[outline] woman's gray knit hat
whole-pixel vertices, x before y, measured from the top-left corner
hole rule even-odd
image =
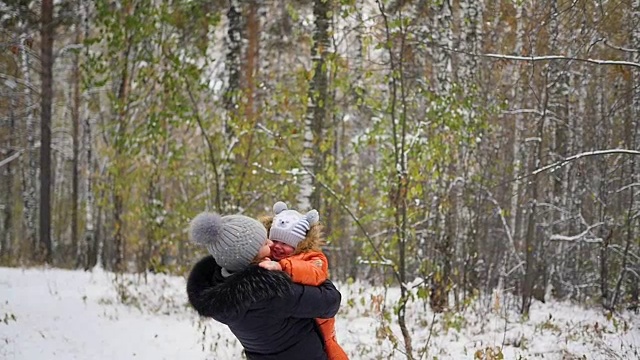
[[[190,237],[193,242],[204,245],[215,260],[223,269],[222,274],[227,277],[233,272],[242,270],[251,264],[267,240],[267,231],[263,224],[257,220],[243,215],[233,215],[221,216],[217,213],[203,212],[196,216],[190,223]]]
[[[273,209],[275,215],[269,233],[269,239],[282,242],[296,248],[299,243],[305,238],[312,225],[319,221],[319,214],[315,209],[308,212],[304,215],[294,210],[289,210],[287,206],[284,202],[280,201],[274,204]]]

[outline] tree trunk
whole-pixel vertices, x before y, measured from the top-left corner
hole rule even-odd
[[[522,137],[524,130],[524,115],[519,112],[515,114],[512,131],[513,135],[511,153],[512,151],[513,177],[517,179],[513,181],[512,186],[510,206],[510,220],[509,225],[511,229],[516,246],[520,249],[522,240],[521,233],[521,216],[522,212],[520,208],[521,190],[521,181],[518,179],[521,175],[522,161],[523,157],[522,146]],[[524,49],[526,10],[524,4],[520,5],[516,5],[516,42],[514,48],[514,54],[522,54]],[[524,71],[519,71],[517,66],[512,69],[512,95],[515,106],[526,107],[527,86],[517,86],[520,77],[524,77]]]
[[[261,1],[251,0],[248,4],[246,20],[247,48],[246,57],[246,61],[243,62],[244,66],[243,71],[244,76],[242,96],[244,107],[243,122],[251,124],[246,140],[246,146],[242,146],[245,152],[243,158],[239,161],[240,169],[240,176],[238,176],[238,186],[236,202],[236,208],[240,209],[242,204],[244,188],[251,165],[251,157],[254,152],[253,147],[254,137],[258,118],[256,114],[258,114],[256,99],[256,78],[258,75],[258,68],[261,26],[259,14],[261,6]]]
[[[534,291],[534,284],[538,275],[539,255],[540,246],[537,231],[537,210],[540,192],[539,186],[540,176],[535,176],[529,180],[528,191],[530,195],[530,200],[525,238],[525,269],[524,278],[522,282],[522,294],[521,313],[528,316]],[[545,75],[544,90],[543,113],[539,119],[536,128],[536,139],[531,141],[530,162],[529,169],[536,170],[542,166],[543,150],[543,143],[545,124],[548,116],[547,112],[550,94],[548,90],[547,84],[549,77],[549,72],[547,68]]]
[[[93,175],[94,169],[92,131],[91,119],[86,110],[82,112],[85,116],[83,130],[83,139],[86,161],[85,165],[84,190],[86,198],[85,209],[85,218],[84,239],[86,256],[84,264],[85,271],[97,265],[98,259],[98,249],[97,238],[94,229],[94,219],[95,199],[93,185]]]
[[[478,53],[481,47],[482,17],[481,11],[482,5],[481,1],[477,0],[460,0],[460,24],[461,34],[460,45],[463,50],[468,53],[474,54]],[[465,55],[458,67],[458,79],[461,84],[468,86],[475,84],[474,77],[477,77],[477,60],[476,56]],[[471,116],[475,115],[472,112]]]
[[[570,149],[568,133],[568,123],[572,117],[569,113],[569,64],[557,63],[552,63],[550,73],[552,85],[550,91],[549,109],[555,120],[548,123],[552,129],[553,143],[550,149],[553,161],[558,161],[567,157]],[[553,234],[567,233],[567,215],[570,211],[567,199],[569,189],[568,184],[569,172],[573,164],[567,164],[564,168],[552,173],[553,185],[550,202],[555,205],[556,210],[550,213],[550,223],[556,224],[550,228]],[[551,20],[551,40],[550,47],[551,53],[559,53],[564,43],[562,35],[565,30],[560,25],[557,2],[553,0],[551,8],[552,15]],[[561,242],[556,245],[554,257],[559,258],[565,251],[565,242]],[[556,267],[557,263],[549,263],[544,256],[545,262],[545,268],[549,266]],[[546,288],[550,288],[552,277],[547,277],[549,284],[544,284]]]
[[[72,98],[73,98],[71,117],[72,117],[72,173],[71,206],[71,253],[75,267],[79,267],[82,263],[81,256],[81,252],[78,239],[78,219],[79,197],[79,154],[80,136],[79,132],[80,124],[81,92],[80,85],[81,78],[80,69],[80,56],[77,52],[73,60],[73,66],[71,80],[73,88]],[[82,41],[82,29],[78,23],[76,26],[75,43],[79,45]],[[78,13],[81,14],[81,4],[79,0],[77,8]],[[85,20],[81,16],[80,20]]]
[[[121,272],[126,271],[126,243],[123,214],[124,216],[124,196],[123,192],[124,182],[126,158],[126,139],[128,123],[128,114],[131,74],[133,67],[130,63],[130,58],[133,51],[133,34],[125,33],[126,48],[122,55],[123,60],[121,73],[119,75],[119,87],[116,95],[119,106],[115,115],[115,124],[117,124],[114,136],[114,142],[115,154],[112,164],[115,168],[115,174],[110,175],[111,187],[112,215],[114,223],[113,236],[113,264],[115,272]],[[128,12],[133,10],[125,8],[123,11]],[[127,16],[132,14],[123,14]]]
[[[227,81],[227,85],[224,96],[224,104],[226,112],[224,130],[225,139],[227,144],[235,144],[237,135],[235,128],[240,116],[240,110],[242,97],[242,86],[241,81],[243,44],[244,36],[244,20],[242,14],[243,7],[240,1],[236,0],[231,0],[227,13],[227,19],[228,23],[227,27],[226,46],[225,69]],[[214,207],[219,211],[227,211],[223,208],[229,206],[233,200],[231,191],[229,191],[228,186],[233,177],[234,151],[229,151],[230,158],[223,162],[222,179],[216,179],[216,193],[211,196],[215,201]]]
[[[530,180],[529,190],[531,198],[529,206],[526,232],[525,239],[525,272],[522,284],[522,297],[521,314],[528,314],[530,309],[533,291],[537,265],[535,251],[536,247],[536,232],[538,191],[538,178],[537,176]],[[531,152],[532,164],[531,168],[536,169],[540,166],[540,159],[542,155],[542,147],[541,143],[535,142],[530,146],[533,148]],[[542,130],[543,124],[540,124],[538,134],[542,136]],[[544,119],[540,119],[539,122],[544,124]]]
[[[3,190],[3,218],[0,227],[2,231],[2,235],[0,235],[0,261],[12,258],[12,249],[13,221],[13,215],[14,207],[9,205],[15,201],[13,192],[14,184],[14,167],[11,160],[0,169],[3,174],[2,178]],[[4,160],[14,156],[18,156],[15,147],[15,126],[16,122],[15,115],[16,105],[14,89],[11,89],[12,92],[9,101],[9,122],[8,139],[9,147],[8,151],[2,152]]]
[[[441,47],[434,52],[434,69],[436,73],[435,90],[436,95],[442,97],[450,96],[452,88],[452,61],[450,53],[444,49],[453,48],[452,11],[451,4],[448,0],[433,4],[431,10],[434,17],[435,27],[432,31],[435,43]],[[447,222],[452,221],[450,214],[451,213],[441,208],[444,204],[440,201],[436,215],[445,211],[444,217],[434,224],[440,227],[437,231],[437,255],[435,261],[437,265],[436,273],[433,279],[431,297],[430,301],[433,311],[442,312],[448,307],[448,302],[450,283],[451,256],[450,239],[447,229]],[[440,183],[439,192],[446,197],[448,179]],[[446,131],[441,124],[439,131]]]
[[[52,193],[50,211],[52,222],[60,224],[69,224],[69,212],[64,200],[68,197],[66,164],[68,160],[63,151],[51,153],[51,166],[52,170],[50,188]],[[68,247],[68,234],[69,226],[60,225],[56,227],[51,227],[51,239],[53,252],[56,256],[53,261],[62,263],[66,254],[57,250],[60,244]]]
[[[79,247],[80,254],[79,258],[84,269],[88,270],[96,266],[98,259],[98,248],[94,222],[95,204],[95,198],[93,186],[94,161],[93,156],[93,146],[91,116],[88,110],[88,100],[82,101],[82,113],[78,115],[78,119],[82,124],[82,147],[84,154],[85,161],[84,166],[83,191],[85,195],[85,219],[82,243]],[[86,39],[89,35],[89,11],[91,5],[83,0],[79,0],[79,12],[82,12],[82,20],[84,25],[82,37]],[[84,56],[85,60],[89,58],[89,48],[85,47]],[[80,79],[83,74],[79,74]]]
[[[633,80],[632,85],[633,90],[632,109],[635,130],[634,135],[634,149],[640,152],[640,71],[637,69],[632,69],[635,75],[632,76]],[[640,0],[634,0],[632,7],[632,24],[636,24],[631,32],[632,36],[632,47],[637,50],[640,49],[640,26],[636,26],[640,23]],[[639,286],[640,278],[632,276],[630,282],[630,301],[636,312],[640,303],[640,291]],[[635,219],[635,226],[631,225],[633,238],[638,239],[640,233],[638,230],[640,227],[640,197],[636,190],[634,200],[633,211]],[[634,172],[633,180],[636,184],[640,182],[640,156],[635,156],[633,168]],[[640,51],[631,54],[634,62],[640,63]],[[634,268],[636,273],[640,273],[640,264],[636,264]],[[640,241],[636,240],[635,249],[640,251]]]
[[[44,259],[47,263],[51,264],[53,260],[53,253],[51,237],[51,124],[52,114],[53,80],[52,74],[53,62],[53,47],[54,35],[53,12],[53,0],[43,0],[41,4],[41,16],[42,20],[41,29],[41,125],[40,168],[40,220],[39,225],[40,241],[45,250]]]
[[[24,222],[26,233],[26,240],[31,245],[32,255],[35,258],[39,246],[38,238],[36,234],[37,228],[36,220],[37,214],[37,208],[36,199],[37,187],[36,183],[37,177],[37,169],[35,144],[36,132],[34,114],[31,109],[34,104],[33,94],[31,88],[30,63],[30,48],[28,49],[26,45],[27,39],[21,36],[20,43],[21,67],[20,71],[25,81],[24,94],[26,113],[26,121],[27,149],[25,158],[27,162],[26,167],[27,171],[22,173],[24,177],[23,184]]]
[[[471,211],[465,211],[468,205],[465,201],[465,192],[466,182],[455,181],[449,195],[453,209],[453,214],[455,223],[453,236],[454,242],[453,246],[456,265],[454,274],[456,286],[455,291],[456,308],[461,310],[462,300],[466,297],[467,283],[460,277],[466,275],[465,260],[474,254],[468,252],[469,246],[472,242],[469,236],[469,231],[471,219],[466,214]],[[460,43],[467,53],[480,53],[482,41],[482,3],[478,0],[464,0],[460,2],[460,20],[461,36]],[[458,69],[459,82],[464,89],[472,89],[462,94],[464,102],[464,97],[471,97],[475,100],[471,102],[469,110],[464,113],[463,120],[465,126],[470,127],[474,124],[478,115],[480,96],[472,91],[480,78],[478,74],[478,62],[476,56],[468,56],[463,57]],[[467,179],[469,175],[469,161],[472,144],[463,141],[458,147],[458,155],[456,161],[457,173],[452,174],[456,179],[460,178]]]
[[[608,223],[609,212],[608,193],[608,184],[609,165],[606,158],[601,158],[598,162],[597,172],[592,178],[595,182],[593,189],[597,191],[594,195],[597,200],[596,211],[597,221],[606,224],[598,228],[599,237],[603,239],[599,251],[599,260],[601,303],[604,308],[609,308],[610,301],[609,286],[609,248],[612,230]],[[595,105],[596,107],[595,146],[598,150],[604,148],[609,144],[608,113],[605,102],[605,91],[604,84],[606,80],[606,70],[599,66],[596,70],[596,78],[597,80]]]
[[[433,32],[434,42],[440,46],[440,49],[436,50],[435,57],[436,85],[436,93],[440,96],[446,96],[450,94],[452,83],[452,63],[450,51],[444,50],[453,48],[452,11],[450,0],[445,0],[438,3],[434,3],[431,10],[435,19]]]
[[[328,87],[327,59],[330,45],[329,40],[330,12],[333,8],[333,2],[329,0],[314,0],[313,11],[315,22],[315,27],[311,52],[313,76],[309,89],[307,109],[305,121],[303,164],[315,174],[319,174],[323,166],[324,157],[321,145],[323,138],[325,123],[327,117]],[[298,196],[298,206],[302,209],[314,208],[320,210],[320,187],[315,185],[315,181],[310,174],[305,174],[302,179]]]

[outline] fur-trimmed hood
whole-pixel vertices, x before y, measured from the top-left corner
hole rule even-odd
[[[321,248],[325,243],[322,232],[323,226],[319,223],[315,223],[317,224],[312,225],[305,238],[298,245],[292,255],[295,255],[312,251],[317,252],[322,252]],[[273,222],[274,216],[271,215],[267,216],[263,216],[258,219],[264,225],[268,233]]]
[[[221,274],[221,269],[212,256],[206,256],[195,265],[189,275],[187,283],[187,290],[189,302],[201,316],[211,317],[224,323],[230,322],[244,315],[247,311],[261,302],[278,297],[282,297],[292,294],[292,282],[289,276],[283,272],[266,270],[256,265],[252,265],[242,271],[225,278]]]

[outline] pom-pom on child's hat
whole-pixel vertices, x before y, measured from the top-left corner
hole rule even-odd
[[[204,245],[215,260],[223,268],[222,275],[227,277],[233,272],[244,270],[255,258],[268,237],[264,225],[255,219],[242,215],[235,215],[221,216],[216,213],[204,212],[197,215],[190,223],[190,237],[193,242]]]
[[[304,215],[294,210],[290,210],[284,202],[280,201],[274,204],[273,209],[275,215],[269,233],[269,238],[274,241],[279,241],[289,245],[295,248],[306,236],[312,225],[318,223],[319,219],[318,211],[314,209],[308,212]]]

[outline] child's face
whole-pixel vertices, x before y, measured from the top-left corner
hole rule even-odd
[[[258,254],[255,259],[256,262],[262,261],[265,258],[270,256],[271,252],[272,241],[268,239],[267,238],[265,242],[260,249]]]
[[[271,248],[271,255],[272,259],[278,261],[288,257],[296,250],[291,246],[282,242],[273,240]]]

